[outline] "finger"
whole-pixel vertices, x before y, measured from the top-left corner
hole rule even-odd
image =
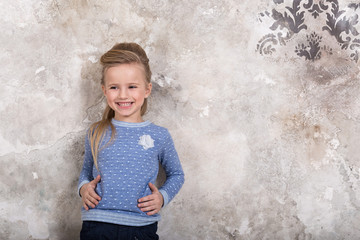
[[[88,195],[85,195],[83,199],[85,200],[83,201],[88,201],[92,203],[97,205],[98,204],[98,200],[90,195],[91,194],[86,194]]]
[[[83,202],[83,206],[86,211],[90,210],[89,209],[87,205],[86,206],[85,202]]]
[[[88,199],[86,199],[85,202],[88,207],[95,208],[96,205],[91,201]]]
[[[151,182],[148,184],[150,188],[153,193],[158,192],[158,188],[153,184]]]
[[[93,204],[98,205],[99,201],[95,198],[90,195],[86,198],[86,199],[93,203]]]
[[[83,205],[86,210],[89,210],[90,208],[94,208],[95,206],[92,202],[86,199],[83,200]]]
[[[154,201],[154,199],[155,199],[153,194],[146,196],[138,200],[139,203],[143,203],[147,202]]]
[[[151,206],[156,205],[155,201],[153,200],[149,200],[151,201],[140,202],[138,205],[139,208],[142,208]]]
[[[155,210],[145,213],[149,216],[153,215],[159,212],[159,210],[155,209]]]
[[[93,190],[91,191],[89,191],[89,196],[97,200],[98,201],[102,200],[101,199],[101,197]]]
[[[155,205],[151,205],[151,206],[140,208],[140,210],[144,212],[148,212],[156,210],[157,208]]]
[[[83,192],[83,194],[85,197],[90,196],[98,200],[99,202],[101,199],[101,198],[95,191],[96,185],[92,185],[92,183],[91,183],[87,186],[86,187]]]
[[[93,208],[99,204],[99,203],[96,199],[92,198],[87,200],[89,201],[87,202],[90,202],[92,205],[91,204],[92,208]]]
[[[100,174],[99,176],[98,174],[97,177],[93,180],[91,182],[96,185],[96,184],[100,182],[101,178]]]

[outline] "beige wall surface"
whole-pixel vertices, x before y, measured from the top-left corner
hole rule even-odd
[[[76,192],[78,178],[83,158],[85,133],[91,122],[98,120],[105,104],[99,84],[100,74],[99,57],[117,42],[134,41],[143,46],[151,61],[153,88],[147,119],[170,130],[182,162],[186,177],[186,182],[178,195],[162,212],[158,233],[162,239],[360,239],[360,233],[360,73],[359,69],[360,39],[360,5],[351,1],[323,0],[224,1],[106,0],[0,1],[1,50],[0,79],[0,239],[78,239],[81,226],[80,212],[81,202]]]

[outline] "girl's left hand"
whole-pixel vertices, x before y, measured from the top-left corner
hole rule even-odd
[[[141,211],[146,212],[147,215],[153,215],[159,212],[161,209],[163,205],[164,200],[162,195],[154,184],[150,183],[149,182],[149,186],[152,192],[152,194],[144,197],[138,200],[138,207],[139,207]]]

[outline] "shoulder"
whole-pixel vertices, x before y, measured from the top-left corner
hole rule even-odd
[[[164,127],[152,123],[148,126],[150,127],[150,131],[149,133],[151,137],[161,145],[163,146],[168,144],[168,143],[173,141],[170,133],[168,129]]]
[[[92,123],[88,129],[86,131],[86,136],[85,136],[87,141],[91,141],[91,139],[95,139],[98,138],[102,139],[103,137],[106,138],[112,136],[112,132],[114,131],[114,135],[116,133],[116,129],[115,128],[111,123],[107,123],[102,121],[97,121],[99,122]]]
[[[91,124],[89,128],[88,128],[86,132],[87,132],[87,136],[91,136],[91,135],[95,134],[95,132],[99,127],[101,122],[99,121],[97,122],[95,122]]]
[[[161,136],[166,137],[170,136],[169,130],[167,128],[157,125],[153,123],[152,122],[149,126],[151,130],[152,131],[158,135]]]

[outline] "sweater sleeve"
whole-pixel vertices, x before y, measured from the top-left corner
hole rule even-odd
[[[164,144],[160,154],[160,162],[165,171],[166,175],[166,180],[164,184],[159,189],[163,196],[164,200],[164,207],[174,198],[174,196],[178,193],[184,182],[184,173],[177,153],[172,139],[170,133],[166,130],[166,136]]]
[[[91,151],[89,139],[87,134],[86,133],[85,142],[85,151],[83,164],[82,171],[81,169],[78,185],[78,193],[81,197],[80,192],[80,188],[85,184],[93,180],[94,178],[92,173],[93,169],[93,159]]]

